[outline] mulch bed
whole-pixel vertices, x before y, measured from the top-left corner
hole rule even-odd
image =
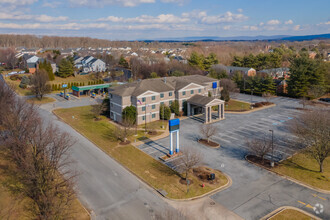
[[[121,142],[118,144],[123,145],[127,145],[131,143],[131,141],[127,141],[125,142]]]
[[[184,185],[187,185],[187,182],[185,178],[180,178],[179,182]],[[193,182],[190,178],[189,180],[189,185],[192,185],[193,183]]]
[[[209,142],[205,139],[199,139],[198,142],[210,147],[214,147],[215,148],[221,146],[219,144],[210,140]]]
[[[272,169],[270,168],[272,168],[271,165],[271,161],[267,159],[263,159],[265,160],[263,162],[262,159],[260,157],[253,155],[247,155],[247,160],[257,164],[266,168]],[[276,161],[274,164],[274,167],[277,167],[279,165]]]
[[[219,183],[219,179],[216,175],[214,180],[210,180],[209,177],[209,176],[211,173],[215,173],[212,169],[205,167],[197,167],[199,168],[195,168],[193,169],[193,173],[197,178],[198,176],[198,179],[206,183],[212,184],[216,184]]]
[[[148,134],[151,135],[157,135],[157,131],[148,131]]]
[[[259,103],[254,103],[253,106],[254,108],[258,108],[271,105],[275,103],[269,102],[257,102]]]

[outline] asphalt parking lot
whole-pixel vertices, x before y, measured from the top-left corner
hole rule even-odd
[[[212,149],[198,143],[197,140],[202,137],[199,131],[200,122],[192,119],[186,119],[181,122],[180,133],[180,147],[191,147],[200,150],[204,156],[204,163],[208,166],[221,170],[229,175],[233,179],[233,184],[230,188],[212,195],[211,198],[220,204],[239,215],[245,219],[258,219],[270,212],[281,206],[288,205],[295,206],[316,215],[313,208],[318,203],[324,206],[324,212],[317,215],[324,219],[330,219],[330,196],[317,193],[311,190],[284,179],[261,168],[256,167],[245,160],[245,156],[249,150],[245,144],[248,139],[255,137],[271,137],[270,129],[274,131],[274,139],[277,147],[274,153],[276,160],[284,159],[293,154],[298,148],[290,143],[295,137],[289,134],[287,125],[294,117],[301,112],[295,108],[301,108],[299,100],[282,97],[278,97],[271,100],[277,106],[247,114],[225,114],[225,120],[214,123],[218,128],[220,132],[211,139],[221,144],[221,147],[217,149]],[[169,137],[160,140],[147,143],[139,146],[140,149],[157,159],[167,153],[169,149]],[[239,94],[237,99],[244,101],[250,102],[252,96]],[[166,163],[166,164],[177,170],[179,164],[174,160]],[[253,96],[252,102],[266,101],[261,97]]]

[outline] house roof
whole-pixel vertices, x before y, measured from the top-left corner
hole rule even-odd
[[[142,94],[147,91],[152,91],[160,93],[170,91],[179,90],[183,88],[192,83],[200,85],[216,81],[216,80],[205,76],[197,75],[189,75],[191,76],[175,77],[171,77],[151,79],[146,79],[141,81],[130,83],[120,86],[111,89],[111,93],[122,96],[138,96]]]
[[[197,94],[195,95],[186,101],[188,102],[195,105],[201,106],[205,106],[209,104],[215,100],[218,102],[224,103],[222,102],[225,102],[221,100],[213,97],[202,96],[202,95]]]
[[[245,67],[241,67],[231,66],[226,66],[227,69],[231,71],[248,71],[252,69],[254,68]]]

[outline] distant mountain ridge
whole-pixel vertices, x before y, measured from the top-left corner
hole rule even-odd
[[[309,35],[299,36],[281,35],[265,36],[261,35],[257,36],[247,36],[225,37],[208,36],[194,37],[190,37],[168,38],[162,38],[151,40],[138,40],[141,41],[165,41],[172,42],[170,41],[177,42],[184,42],[205,41],[266,41],[298,41],[310,40],[319,39],[330,39],[330,34],[320,34],[318,35]]]

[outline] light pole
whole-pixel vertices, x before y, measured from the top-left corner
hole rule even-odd
[[[274,144],[273,146],[274,142],[274,131],[273,130],[269,130],[272,134],[272,156],[271,167],[274,167]]]
[[[252,98],[254,89],[251,89],[251,102],[250,100],[251,105],[251,109],[253,109],[253,107]]]

